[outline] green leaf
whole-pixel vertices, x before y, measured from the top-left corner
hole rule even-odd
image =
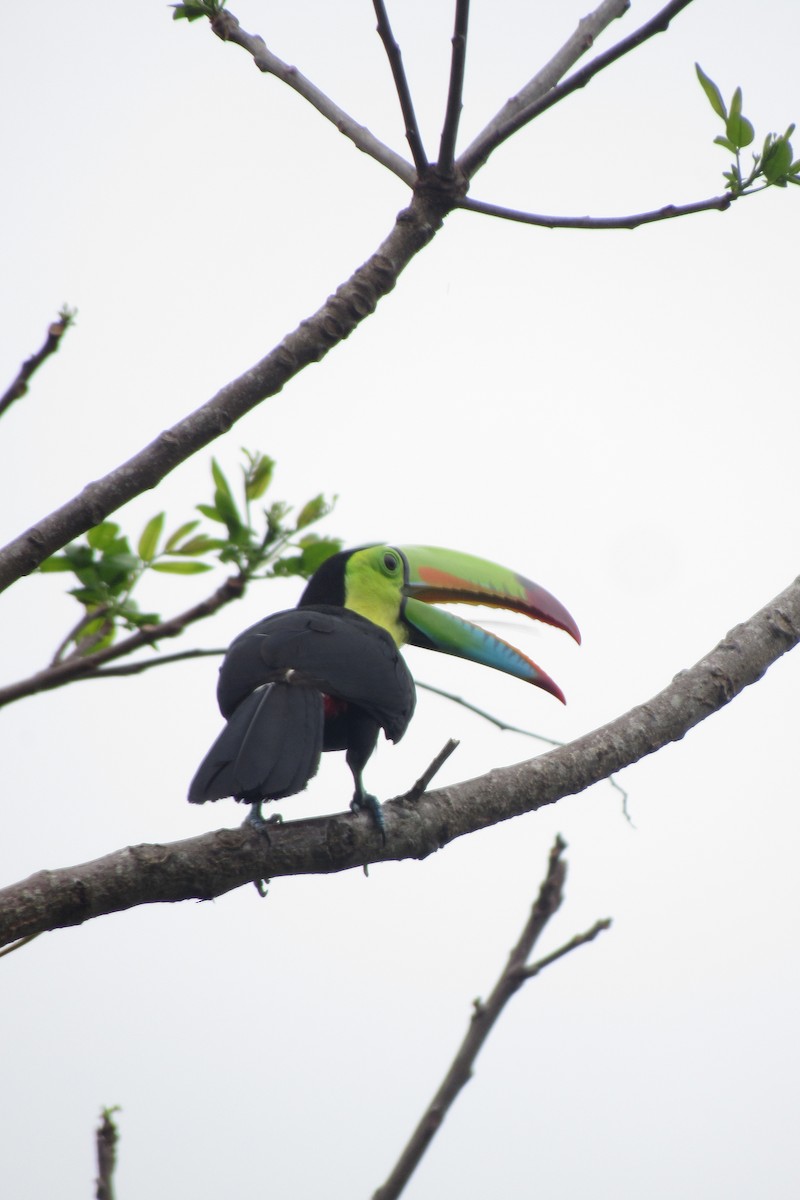
[[[726,124],[726,134],[735,147],[739,150],[751,144],[755,137],[753,125],[745,118],[739,114],[731,113]]]
[[[208,564],[195,561],[157,561],[153,563],[151,569],[158,572],[187,575],[203,573],[214,568],[212,564]]]
[[[303,540],[300,568],[300,573],[307,577],[314,573],[322,563],[343,547],[340,539],[324,539],[311,536]]]
[[[181,545],[173,548],[172,552],[176,554],[193,556],[204,554],[210,551],[221,549],[227,544],[223,539],[216,539],[204,534],[199,534]]]
[[[110,555],[104,555],[97,564],[97,572],[102,582],[112,588],[120,589],[129,582],[139,569],[139,561],[136,556],[128,553]]]
[[[150,562],[155,557],[159,540],[164,527],[165,513],[161,512],[150,519],[147,523],[140,537],[137,548],[139,556],[144,562]]]
[[[741,116],[742,108],[742,91],[741,87],[737,87],[732,98],[730,107],[729,118]]]
[[[120,526],[114,522],[108,521],[104,521],[99,524],[88,531],[86,536],[88,545],[93,549],[102,550],[109,548],[120,532]]]
[[[319,494],[305,504],[296,518],[295,527],[298,530],[304,528],[313,523],[319,520],[327,514],[329,507],[323,495]]]
[[[769,183],[773,184],[791,171],[793,154],[791,145],[786,139],[781,137],[775,140],[764,155],[761,165],[762,172]]]
[[[216,459],[212,458],[211,463],[211,468],[212,474],[217,491],[222,492],[233,502],[233,495],[228,481],[224,473],[220,467]]]
[[[64,572],[70,571],[73,569],[71,564],[65,556],[61,555],[52,556],[41,563],[38,568],[39,572],[43,573]]]
[[[705,74],[698,63],[694,63],[698,79],[709,101],[714,112],[724,120],[727,120],[727,110],[720,91],[716,84]]]
[[[721,135],[714,138],[714,143],[722,146],[735,155],[738,149],[729,139]]]
[[[196,519],[185,523],[176,529],[168,538],[164,547],[164,552],[170,552],[190,533],[201,523]]]
[[[222,524],[225,524],[224,519],[215,506],[199,503],[194,507],[209,519]]]
[[[250,501],[258,499],[265,493],[271,482],[275,464],[274,460],[265,455],[258,455],[251,459],[250,469],[245,474],[245,490],[246,498]]]

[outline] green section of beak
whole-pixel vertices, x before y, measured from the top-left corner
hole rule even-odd
[[[409,629],[408,643],[450,654],[500,670],[543,688],[564,702],[563,694],[558,686],[540,667],[514,647],[490,633],[455,616],[429,607],[434,603],[451,602],[480,604],[521,613],[566,631],[579,642],[580,636],[576,623],[566,609],[545,589],[509,569],[476,557],[445,549],[420,546],[398,547],[405,561],[406,576],[402,591],[406,597],[402,615]]]

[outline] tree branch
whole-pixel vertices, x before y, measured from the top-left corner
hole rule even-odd
[[[417,174],[420,177],[426,173],[428,166],[428,159],[423,145],[410,91],[402,60],[401,50],[393,34],[385,5],[382,0],[372,0],[377,20],[377,31],[383,43],[392,72],[405,125],[406,138],[410,147]]]
[[[453,198],[429,186],[414,195],[410,206],[399,213],[392,231],[372,256],[310,317],[301,324],[264,358],[197,409],[105,477],[86,486],[81,493],[13,540],[0,553],[0,591],[33,569],[47,557],[101,521],[131,499],[161,482],[172,470],[223,433],[265,399],[278,393],[290,379],[311,363],[319,362],[333,347],[341,343],[376,307],[379,301],[393,289],[401,272],[421,249],[429,243],[441,227],[445,213],[452,208]]]
[[[102,677],[106,675],[138,673],[159,660],[146,661],[112,671],[100,671],[105,664],[126,656],[145,646],[152,646],[162,640],[180,635],[188,626],[217,612],[224,606],[244,594],[246,585],[242,576],[231,576],[209,597],[174,617],[154,625],[143,626],[129,637],[95,652],[60,660],[27,678],[0,688],[0,707],[28,696],[51,690],[82,679]],[[190,651],[183,654],[163,657],[174,659],[199,656],[203,651]]]
[[[529,213],[496,205],[466,197],[458,201],[456,207],[469,211],[536,226],[548,228],[599,230],[634,229],[642,225],[706,211],[726,211],[736,199],[730,192],[719,196],[683,205],[665,205],[659,209],[626,216],[602,218],[594,217],[563,217]]]
[[[101,1122],[96,1133],[96,1146],[98,1166],[98,1177],[96,1187],[96,1200],[114,1200],[114,1189],[113,1178],[116,1165],[117,1145],[120,1136],[113,1116],[118,1109],[114,1107],[103,1110]]]
[[[386,842],[366,814],[343,814],[270,826],[269,840],[250,827],[222,830],[170,844],[132,846],[81,866],[41,872],[0,892],[0,946],[39,931],[76,925],[94,917],[144,904],[216,897],[252,881],[288,875],[333,873],[382,861],[422,859],[457,838],[576,794],[680,738],[762,676],[769,666],[800,642],[800,579],[743,624],[736,627],[704,658],[680,674],[651,700],[569,744],[532,759],[447,788],[426,792],[418,801],[394,800],[384,805],[387,833]]]
[[[472,1077],[475,1060],[510,999],[525,982],[541,972],[545,967],[578,947],[594,939],[601,931],[610,928],[609,919],[599,921],[589,930],[534,964],[526,965],[530,955],[548,921],[562,903],[566,869],[562,856],[566,844],[558,836],[549,856],[548,870],[523,931],[486,1002],[476,1001],[468,1030],[437,1092],[428,1106],[386,1182],[374,1194],[373,1200],[396,1200],[421,1160],[460,1092]]]
[[[491,153],[533,117],[527,115],[530,108],[555,89],[557,83],[577,60],[589,50],[596,39],[612,21],[623,16],[630,5],[630,0],[602,0],[598,8],[579,21],[576,31],[546,65],[514,96],[507,102],[458,159],[457,165],[467,178],[471,178],[487,160]]]
[[[416,174],[411,164],[372,134],[365,126],[359,124],[293,66],[286,64],[268,49],[262,37],[250,34],[242,29],[236,17],[224,8],[211,22],[212,29],[221,40],[234,43],[247,51],[260,71],[273,75],[298,93],[329,121],[360,150],[396,175],[411,187],[415,183]]]
[[[74,323],[75,315],[74,311],[64,307],[59,314],[58,319],[49,326],[46,339],[40,350],[24,361],[15,379],[0,398],[0,417],[6,412],[13,402],[27,393],[31,377],[46,359],[58,351],[62,339],[68,328]]]
[[[462,107],[469,13],[469,0],[456,0],[456,7],[452,45],[451,67],[446,111],[440,143],[440,152],[437,166],[440,173],[445,176],[453,175],[455,149]]]

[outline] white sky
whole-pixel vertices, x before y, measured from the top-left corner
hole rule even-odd
[[[49,935],[2,962],[2,1193],[18,1200],[92,1195],[94,1127],[101,1105],[122,1104],[119,1196],[368,1196],[384,1179],[461,1038],[474,996],[487,994],[526,916],[557,830],[569,841],[568,896],[539,950],[545,952],[607,914],[615,927],[517,995],[412,1185],[408,1199],[544,1196],[551,1199],[797,1196],[798,821],[797,656],[787,656],[761,683],[677,745],[623,773],[635,831],[609,784],[452,846],[430,859],[330,878],[278,880],[262,902],[251,887],[213,903],[151,907]],[[274,496],[301,503],[321,489],[341,497],[324,529],[348,541],[428,542],[473,551],[514,567],[552,589],[580,621],[585,645],[517,623],[510,635],[564,686],[568,708],[513,680],[421,651],[408,655],[417,678],[454,690],[510,721],[567,740],[645,700],[797,575],[797,192],[790,188],[714,213],[625,233],[546,232],[459,213],[352,338],[238,425],[215,449],[232,474],[243,444],[279,460]],[[0,379],[9,381],[64,301],[79,307],[78,326],[2,423],[3,542],[110,469],[263,355],[373,251],[407,198],[402,184],[353,148],[298,98],[201,25],[172,24],[164,4],[44,3],[9,8],[0,45],[0,161],[4,164]],[[711,140],[720,129],[693,76],[697,59],[729,97],[738,83],[759,137],[800,117],[800,9],[790,0],[698,0],[674,25],[510,143],[473,184],[475,197],[549,213],[614,215],[718,194],[727,157]],[[242,819],[232,801],[197,810],[184,802],[188,780],[217,730],[214,659],[124,681],[86,684],[22,702],[2,712],[6,815],[0,855],[3,880],[87,860],[133,842],[171,840]],[[405,151],[391,80],[368,3],[271,5],[239,0],[238,18],[398,151]],[[586,4],[474,4],[461,146],[569,35]],[[439,778],[451,782],[528,756],[538,747],[425,693],[402,746],[381,746],[367,773],[379,796],[404,791],[451,734],[463,742]],[[79,612],[58,577],[32,577],[1,598],[6,679],[43,666]],[[452,4],[395,3],[390,5],[431,157],[436,153],[446,86]],[[210,490],[204,453],[119,517],[133,535],[162,507],[175,527]],[[181,644],[220,645],[263,614],[296,602],[296,584],[262,587]],[[330,756],[307,793],[280,806],[286,819],[346,808],[351,785],[341,756]],[[157,579],[140,599],[170,614],[216,586],[210,575],[191,582]],[[599,48],[645,21],[658,4],[637,2]]]

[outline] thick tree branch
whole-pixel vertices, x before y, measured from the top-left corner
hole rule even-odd
[[[730,192],[719,196],[683,205],[669,204],[658,209],[626,216],[602,218],[594,217],[563,217],[529,213],[496,205],[466,197],[457,202],[458,208],[499,218],[551,229],[572,229],[603,230],[634,229],[642,225],[707,211],[726,211],[736,199]]]
[[[412,165],[378,139],[364,126],[359,124],[293,66],[286,64],[269,50],[262,37],[244,32],[235,16],[227,10],[223,10],[210,22],[214,31],[221,40],[234,43],[247,51],[260,71],[274,75],[304,98],[360,150],[388,169],[410,186],[415,183],[416,173]]]
[[[468,1030],[439,1088],[423,1115],[386,1182],[374,1194],[373,1200],[397,1200],[464,1086],[469,1082],[479,1053],[509,1001],[526,981],[536,976],[548,965],[595,938],[600,932],[610,927],[610,920],[599,921],[589,930],[535,963],[528,965],[528,959],[547,923],[561,905],[567,866],[562,857],[566,845],[559,836],[550,852],[548,870],[525,926],[486,1002],[476,1001]]]
[[[451,67],[446,111],[440,143],[440,152],[437,166],[440,173],[444,176],[453,175],[455,150],[462,107],[469,13],[469,0],[456,0],[456,8],[452,44]]]
[[[406,138],[410,147],[417,174],[420,178],[426,171],[429,164],[423,144],[404,67],[400,48],[393,34],[385,5],[382,0],[372,0],[377,20],[377,31],[383,43],[391,69],[405,125]]]
[[[596,39],[612,21],[623,16],[630,5],[630,0],[603,0],[597,9],[580,20],[576,31],[553,57],[518,93],[509,100],[459,158],[457,164],[466,178],[471,178],[487,160],[491,153],[531,118],[527,116],[529,109],[554,90],[558,82],[566,73],[591,47]]]
[[[24,361],[17,375],[0,399],[0,417],[6,412],[13,402],[27,393],[31,377],[46,359],[58,351],[62,339],[67,330],[74,322],[75,312],[65,307],[59,314],[58,319],[49,326],[46,339],[40,350]]]
[[[651,700],[571,743],[530,760],[451,787],[428,792],[414,802],[401,797],[385,805],[386,843],[367,815],[343,814],[270,826],[268,839],[251,828],[226,829],[167,845],[144,845],[127,848],[81,866],[41,872],[0,892],[0,946],[39,931],[75,925],[98,916],[143,904],[216,897],[254,880],[293,874],[321,874],[343,871],[375,862],[426,857],[456,838],[553,803],[567,795],[576,794],[675,741],[763,676],[768,667],[800,641],[800,583],[799,579],[745,623],[734,628],[705,658],[681,673]]]
[[[372,256],[309,318],[302,323],[264,358],[197,409],[105,477],[86,486],[81,493],[13,540],[0,553],[0,592],[66,544],[101,521],[131,499],[161,482],[172,470],[223,433],[265,399],[278,393],[290,379],[311,363],[319,362],[330,350],[350,335],[394,286],[398,277],[415,255],[433,239],[454,199],[431,186],[418,190],[409,207],[401,211],[390,234]]]

